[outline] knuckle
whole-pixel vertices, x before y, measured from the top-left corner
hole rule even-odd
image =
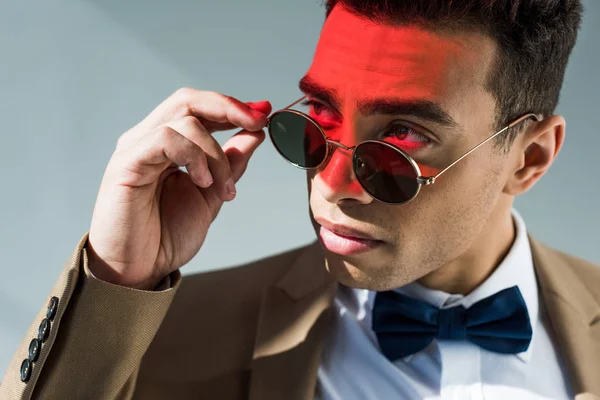
[[[116,142],[116,148],[120,148],[128,146],[129,144],[134,142],[139,135],[137,131],[133,128],[132,128],[119,136]]]
[[[183,125],[193,130],[199,131],[203,131],[204,129],[203,125],[201,123],[197,118],[193,116],[188,115],[184,117],[183,116],[182,121]]]
[[[207,90],[208,91],[204,91],[203,93],[210,97],[220,98],[225,96],[223,94],[215,91]]]
[[[124,135],[122,135],[117,139],[116,144],[116,148],[122,148],[125,144],[126,138],[125,140]]]
[[[223,98],[225,104],[229,107],[240,108],[242,102],[231,96],[225,95],[221,95]]]
[[[223,93],[216,92],[212,91],[214,92],[209,92],[212,97],[220,104],[226,108],[234,106],[237,104],[237,100],[231,96],[223,94]]]
[[[174,109],[173,116],[174,118],[183,117],[190,114],[190,104],[193,100],[194,96],[197,91],[193,89],[188,87],[178,89],[173,95],[174,103],[175,104]]]
[[[193,89],[189,87],[183,87],[178,89],[174,92],[173,97],[174,97],[181,101],[186,101],[191,98],[196,91]]]
[[[176,133],[173,129],[167,126],[161,126],[156,129],[156,137],[159,141],[164,142],[166,142],[172,140],[172,139]]]

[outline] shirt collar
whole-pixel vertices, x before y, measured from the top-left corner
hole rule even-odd
[[[502,290],[517,285],[525,301],[528,311],[532,328],[532,340],[527,350],[515,355],[524,362],[529,361],[532,351],[538,317],[539,306],[538,301],[538,293],[530,246],[525,223],[522,216],[513,208],[512,213],[516,233],[514,242],[504,259],[489,277],[479,286],[466,296],[430,289],[423,286],[416,282],[412,282],[394,291],[425,302],[439,308],[447,308],[462,305],[466,308],[477,302]],[[376,292],[358,289],[353,289],[358,312],[365,307],[369,326]],[[404,360],[410,361],[410,356]]]

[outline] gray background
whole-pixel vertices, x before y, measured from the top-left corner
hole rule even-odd
[[[222,0],[148,1],[96,0],[78,1],[0,1],[0,114],[2,142],[0,208],[0,377],[37,311],[44,306],[49,292],[79,238],[87,231],[102,173],[119,136],[177,88],[187,86],[223,92],[246,101],[269,99],[276,109],[298,98],[297,82],[309,66],[325,13],[320,0]],[[559,110],[568,120],[567,141],[551,172],[516,204],[532,232],[540,241],[600,264],[598,240],[599,212],[598,156],[600,134],[596,128],[600,99],[600,45],[600,1],[586,0],[587,12],[580,37],[569,66]],[[303,172],[290,167],[277,155],[268,139],[255,154],[246,174],[238,185],[238,199],[225,205],[198,256],[182,272],[187,273],[232,265],[307,243],[315,238],[308,217],[308,205]],[[230,136],[230,132],[217,135],[220,141]]]

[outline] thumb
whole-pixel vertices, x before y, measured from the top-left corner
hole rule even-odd
[[[246,170],[249,160],[254,152],[265,139],[265,134],[263,131],[253,132],[242,130],[229,139],[223,146],[223,150],[229,161],[234,182],[238,181]]]

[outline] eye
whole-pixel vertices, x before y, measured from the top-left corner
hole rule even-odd
[[[339,117],[336,113],[323,103],[313,100],[308,99],[301,103],[304,106],[309,107],[308,114],[316,120],[322,127],[326,129],[331,127],[340,123]]]
[[[434,142],[424,134],[420,132],[409,124],[404,122],[395,122],[390,125],[383,134],[384,138],[388,138],[391,139],[392,144],[397,143],[405,146],[416,147],[423,147]]]

